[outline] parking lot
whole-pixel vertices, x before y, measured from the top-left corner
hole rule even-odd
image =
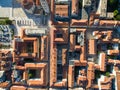
[[[12,38],[11,35],[11,30],[8,25],[0,25],[0,43],[4,45],[11,45]]]

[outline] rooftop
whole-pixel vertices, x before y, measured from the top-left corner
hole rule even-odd
[[[119,29],[120,25],[120,21],[112,19],[113,13],[111,12],[107,12],[107,0],[69,0],[71,1],[65,0],[18,0],[10,0],[5,2],[2,0],[0,2],[0,24],[1,22],[0,29],[0,47],[5,47],[0,49],[0,90],[4,89],[15,90],[15,89],[22,90],[45,90],[49,89],[56,90],[66,90],[66,88],[72,90],[72,89],[76,90],[97,89],[114,90],[115,88],[119,89],[119,83],[120,57],[120,35]],[[13,22],[9,25],[1,25],[5,23],[1,21],[9,18]],[[10,44],[8,49],[5,45]]]

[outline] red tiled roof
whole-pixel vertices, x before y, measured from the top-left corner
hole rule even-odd
[[[0,82],[0,87],[3,88],[5,88],[9,86],[11,84],[8,82],[2,82],[1,84]]]
[[[117,89],[120,90],[120,72],[116,72],[116,76],[117,84]]]
[[[59,14],[57,15],[64,17],[68,17],[68,5],[55,5],[55,14]]]
[[[27,90],[27,87],[23,86],[17,86],[15,85],[11,87],[10,90]]]
[[[95,77],[94,76],[94,63],[90,63],[92,62],[88,63],[87,76],[88,81],[87,88],[90,88],[92,85],[92,81]]]
[[[103,26],[114,26],[119,25],[120,27],[120,21],[108,20],[100,20],[100,25]]]
[[[84,25],[82,26],[87,25],[88,25],[88,20],[78,20],[72,19],[71,23],[72,21],[71,25],[75,26],[73,25],[77,26],[82,25],[80,26]]]
[[[106,54],[105,53],[101,53],[100,56],[101,60],[100,58],[101,61],[100,68],[101,71],[105,71],[106,69]]]
[[[89,48],[88,46],[89,50],[89,52],[88,50],[89,54],[96,54],[96,41],[94,40],[89,40]]]
[[[108,51],[108,55],[118,55],[120,52],[119,50],[108,50],[107,53]]]
[[[69,80],[68,84],[68,87],[73,87],[74,85],[74,66],[70,65],[72,66],[69,66],[68,77],[68,82]]]

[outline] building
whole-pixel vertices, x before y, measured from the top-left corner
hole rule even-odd
[[[11,1],[6,0],[6,2],[0,0],[0,16],[8,17],[13,21],[15,34],[11,40],[12,45],[8,48],[2,45],[3,41],[6,44],[1,38],[5,39],[12,34],[7,34],[10,30],[9,29],[7,33],[8,25],[4,26],[0,25],[0,90],[45,90],[80,90],[119,90],[119,86],[120,54],[120,30],[119,32],[120,21],[114,20],[110,20],[113,14],[107,12],[107,0],[94,0],[33,0],[9,0]],[[96,7],[97,5],[101,5],[101,7]],[[4,32],[6,32],[7,35],[4,35]],[[10,13],[10,15],[7,14]]]

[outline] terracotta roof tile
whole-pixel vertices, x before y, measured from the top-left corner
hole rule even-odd
[[[116,72],[116,76],[117,84],[117,89],[120,90],[120,72]]]
[[[10,90],[27,90],[27,87],[23,86],[17,86],[15,85],[11,87]]]
[[[101,62],[100,65],[100,69],[101,71],[105,71],[106,69],[106,54],[104,53],[100,53],[100,58]]]
[[[55,5],[55,14],[59,14],[57,15],[64,17],[68,17],[68,5]]]
[[[88,50],[89,54],[96,54],[96,41],[94,40],[89,40],[89,48],[88,46],[89,50],[89,52]]]
[[[108,55],[118,55],[120,52],[119,50],[108,50],[107,53],[108,51]]]

